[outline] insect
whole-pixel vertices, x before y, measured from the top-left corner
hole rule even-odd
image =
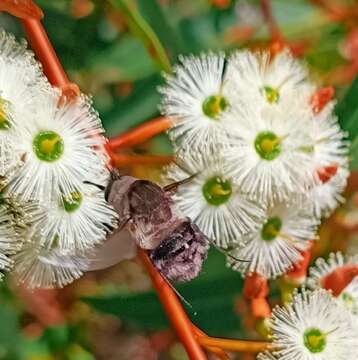
[[[166,187],[161,187],[150,181],[142,180],[129,176],[122,176],[114,172],[112,178],[106,190],[106,198],[117,212],[121,221],[118,231],[123,228],[127,228],[140,247],[147,250],[153,263],[168,281],[188,281],[196,277],[201,270],[203,261],[206,259],[209,247],[209,240],[190,219],[181,215],[175,206],[172,196],[173,191],[182,183],[190,180],[190,178]]]

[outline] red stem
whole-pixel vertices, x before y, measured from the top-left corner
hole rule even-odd
[[[115,150],[120,148],[129,147],[142,143],[156,135],[161,133],[167,130],[172,126],[172,122],[170,119],[163,117],[159,117],[152,120],[146,122],[140,125],[134,129],[127,132],[123,133],[116,137],[109,139],[108,146],[110,150]]]
[[[191,360],[208,360],[203,350],[196,339],[193,331],[191,323],[179,300],[168,284],[162,277],[153,265],[144,250],[138,248],[138,254],[146,269],[158,294],[160,300],[168,317],[176,331]]]
[[[138,165],[167,165],[174,160],[173,156],[167,155],[142,155],[120,154],[110,153],[111,158],[113,164],[117,167],[122,167]]]
[[[51,44],[44,28],[39,20],[33,19],[20,19],[23,25],[26,33],[27,38],[30,44],[38,59],[41,63],[43,67],[44,72],[51,84],[55,86],[60,88],[64,88],[70,84],[69,80]]]

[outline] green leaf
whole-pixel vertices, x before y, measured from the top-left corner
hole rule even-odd
[[[182,41],[178,32],[170,25],[168,21],[168,17],[165,16],[162,8],[159,4],[157,0],[139,0],[138,4],[140,11],[143,16],[148,22],[164,46],[170,53],[172,58],[176,58],[178,54],[183,53],[184,51]]]
[[[0,359],[7,359],[12,360],[23,359],[23,349],[21,345],[24,339],[21,335],[18,315],[13,308],[9,306],[2,303],[0,307],[0,322],[1,326],[0,335]]]
[[[158,114],[158,105],[160,101],[160,96],[156,89],[161,80],[159,76],[153,76],[145,80],[136,83],[132,95],[124,100],[117,100],[111,110],[103,114],[102,115],[103,124],[107,132],[107,136],[111,137],[117,135],[122,132],[127,130],[132,127],[138,125],[144,121],[152,118]]]
[[[148,51],[156,61],[161,68],[167,72],[171,72],[171,65],[165,50],[160,40],[155,32],[149,24],[138,10],[132,0],[111,0],[112,5],[121,11],[126,18],[129,26],[134,34],[136,34],[143,42]]]
[[[193,322],[205,331],[211,334],[215,334],[226,335],[240,332],[240,319],[235,315],[234,306],[236,297],[240,294],[242,286],[242,280],[239,274],[225,267],[225,261],[223,255],[216,251],[212,251],[203,269],[202,273],[198,278],[191,282],[183,284],[179,284],[175,287],[181,295],[193,306],[187,311]],[[144,293],[132,294],[120,293],[99,297],[86,298],[85,301],[97,310],[117,316],[127,322],[147,330],[155,330],[167,328],[169,325],[163,310],[154,291]],[[219,314],[213,322],[213,314]]]
[[[103,49],[97,49],[89,58],[88,65],[93,74],[97,74],[103,78],[107,78],[111,81],[106,81],[113,83],[120,81],[134,81],[148,77],[158,71],[153,61],[149,56],[143,44],[136,38],[130,35],[125,35],[120,40],[115,42],[110,46]]]
[[[349,139],[353,141],[358,133],[358,125],[357,121],[358,117],[358,75],[352,83],[350,87],[346,93],[344,97],[338,104],[336,107],[336,113],[339,119],[340,124],[343,129],[349,132]]]
[[[343,129],[348,132],[348,137],[351,142],[350,152],[350,156],[352,160],[350,165],[352,169],[358,169],[358,103],[357,101],[358,97],[358,75],[352,83],[350,87],[343,98],[338,104],[335,110],[342,128]]]

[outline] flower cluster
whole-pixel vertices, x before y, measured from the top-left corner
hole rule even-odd
[[[228,265],[245,275],[256,273],[267,278],[274,278],[288,272],[302,257],[301,253],[310,247],[311,241],[316,239],[317,228],[322,218],[329,216],[343,199],[341,193],[345,187],[348,174],[347,142],[333,111],[334,101],[322,102],[319,96],[320,90],[310,81],[308,72],[298,60],[294,59],[287,49],[274,56],[267,53],[254,53],[247,51],[237,51],[227,57],[223,54],[204,54],[200,56],[181,57],[172,75],[166,75],[166,83],[159,90],[163,97],[161,108],[163,115],[172,119],[172,127],[169,131],[169,135],[175,146],[176,162],[166,170],[166,181],[176,181],[190,177],[194,178],[180,187],[175,195],[175,200],[182,211],[193,220],[211,241],[228,253]]]
[[[316,360],[314,359],[335,360],[353,359],[357,358],[358,352],[357,347],[358,343],[356,335],[358,330],[357,323],[351,315],[349,311],[339,304],[335,300],[329,292],[323,289],[319,289],[311,292],[304,290],[300,294],[296,293],[293,298],[293,302],[285,307],[278,307],[274,309],[270,322],[272,333],[272,340],[271,351],[259,355],[257,360]]]
[[[5,270],[12,268],[15,274],[30,287],[44,287],[63,286],[79,277],[85,266],[86,253],[105,239],[107,234],[116,225],[116,214],[105,201],[103,187],[108,179],[107,160],[104,149],[105,140],[100,120],[88,97],[81,95],[76,101],[70,102],[63,101],[60,92],[50,86],[32,53],[26,49],[26,44],[18,44],[13,37],[1,31],[0,36],[0,186],[1,193],[0,212],[0,269]]]
[[[332,253],[326,261],[322,258],[317,259],[315,265],[310,268],[308,277],[305,284],[310,290],[304,288],[300,294],[296,292],[293,297],[292,302],[284,307],[278,307],[274,309],[270,320],[270,327],[272,334],[271,350],[257,356],[259,360],[306,360],[323,359],[327,360],[354,359],[358,357],[358,341],[357,337],[358,329],[358,256],[345,256],[340,253]]]

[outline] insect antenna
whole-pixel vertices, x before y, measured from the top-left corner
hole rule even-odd
[[[187,300],[184,297],[166,277],[161,273],[162,276],[165,281],[168,285],[178,297],[179,299],[191,309],[194,310],[194,309],[191,303]],[[196,313],[198,312],[194,311],[194,315],[198,314]]]
[[[104,191],[106,187],[102,185],[89,181],[84,181],[83,183],[85,184],[92,185],[96,187],[100,190]]]

